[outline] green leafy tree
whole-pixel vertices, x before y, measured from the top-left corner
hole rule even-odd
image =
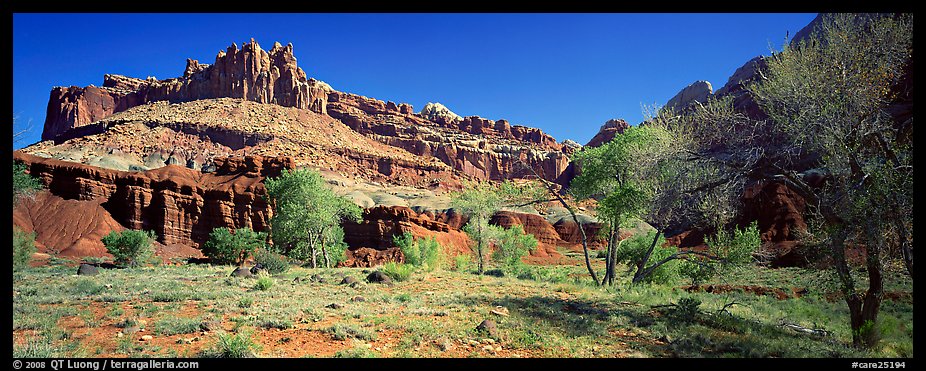
[[[513,272],[523,265],[522,258],[537,247],[538,242],[534,236],[526,233],[521,225],[516,225],[506,229],[506,228],[498,226],[490,226],[490,240],[494,243],[496,248],[492,255],[493,261],[509,272]]]
[[[26,232],[14,225],[13,230],[13,270],[16,271],[27,267],[33,253],[37,252],[37,249],[35,245],[35,232]]]
[[[679,275],[679,270],[680,264],[678,260],[679,254],[677,247],[673,246],[663,247],[665,240],[658,231],[652,231],[644,235],[639,235],[633,236],[626,240],[620,242],[617,249],[618,262],[625,262],[633,266],[638,267],[646,264],[646,261],[651,260],[657,262],[664,262],[663,264],[655,265],[653,269],[638,280],[643,282],[668,284],[674,282]],[[655,239],[657,241],[655,249],[650,250],[651,241]]]
[[[106,247],[108,252],[114,256],[116,265],[117,264],[133,267],[139,266],[145,262],[153,255],[154,251],[152,244],[156,237],[155,231],[127,230],[120,232],[112,231],[101,239]]]
[[[787,46],[768,61],[768,69],[762,81],[750,88],[760,106],[768,115],[775,134],[782,137],[794,153],[820,159],[812,164],[825,176],[825,186],[815,186],[811,177],[798,175],[801,169],[785,161],[775,162],[777,176],[802,195],[825,223],[824,230],[849,309],[854,345],[872,348],[877,342],[877,326],[872,326],[870,331],[860,331],[866,323],[876,323],[883,293],[882,252],[901,250],[912,276],[912,237],[908,231],[912,224],[913,164],[912,117],[893,116],[891,104],[912,103],[913,14],[881,15],[835,14],[826,16],[810,38],[794,46]],[[865,244],[867,255],[868,290],[857,290],[845,257],[846,242]],[[903,80],[908,72],[911,79],[908,83]]]
[[[443,259],[440,244],[432,237],[416,239],[411,233],[406,232],[401,235],[397,235],[393,237],[394,243],[402,251],[406,264],[421,267],[429,271],[440,267]]]
[[[237,229],[233,232],[228,228],[215,228],[210,234],[209,240],[204,244],[203,253],[217,263],[224,264],[241,264],[249,257],[254,254],[257,249],[264,247],[267,237],[266,233],[253,231],[249,228],[241,228]]]
[[[617,252],[617,243],[621,225],[641,217],[648,211],[658,190],[659,180],[664,177],[666,171],[660,162],[662,153],[668,149],[673,139],[667,130],[657,125],[646,126],[631,127],[601,146],[584,150],[576,154],[574,160],[580,170],[580,174],[572,181],[570,190],[579,200],[595,198],[598,202],[598,216],[606,222],[608,233],[606,259],[606,271],[602,281],[609,284],[614,284],[616,265],[620,259]]]
[[[275,207],[275,214],[271,220],[271,237],[275,245],[289,257],[297,259],[310,259],[313,268],[318,266],[317,262],[318,254],[323,255],[325,267],[331,267],[334,262],[330,253],[343,247],[343,232],[340,228],[340,222],[347,220],[359,222],[363,211],[350,201],[337,195],[327,187],[324,180],[318,172],[310,169],[284,170],[279,177],[266,179],[265,184],[269,196]]]
[[[26,172],[28,169],[26,165],[15,161],[13,163],[13,201],[14,205],[17,204],[19,198],[25,196],[29,196],[42,189],[42,185],[40,181]]]
[[[677,184],[685,184],[688,192],[676,194],[673,209],[686,220],[706,226],[727,226],[746,188],[758,182],[780,181],[806,200],[810,220],[821,227],[813,239],[827,246],[849,310],[854,346],[873,347],[878,340],[876,323],[883,294],[882,254],[893,252],[902,257],[912,278],[912,233],[913,160],[912,113],[904,115],[904,105],[912,106],[912,48],[913,20],[911,14],[882,15],[828,14],[806,40],[789,45],[766,60],[767,67],[760,68],[757,81],[746,88],[768,119],[756,119],[736,110],[732,97],[709,101],[679,115],[659,115],[653,120],[671,129],[684,160]],[[866,245],[867,290],[856,289],[856,279],[848,266],[845,251],[848,243]]]
[[[516,206],[520,201],[521,205],[534,203],[543,198],[544,190],[531,183],[519,184],[509,181],[498,184],[486,181],[469,184],[461,191],[451,195],[451,206],[461,213],[471,217],[463,229],[477,243],[475,251],[478,273],[483,274],[485,270],[485,262],[488,251],[487,247],[490,239],[489,221],[492,216],[506,206]]]

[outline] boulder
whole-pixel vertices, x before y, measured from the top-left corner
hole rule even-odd
[[[235,277],[251,277],[255,275],[250,271],[252,270],[247,267],[237,267],[230,275],[230,276]]]
[[[486,319],[479,324],[476,328],[477,332],[484,334],[491,338],[496,339],[498,338],[499,334],[498,330],[497,325],[493,320]]]
[[[371,283],[388,284],[392,284],[393,282],[392,278],[385,274],[384,272],[377,270],[369,274],[366,278],[367,281]]]
[[[699,80],[687,86],[680,91],[665,104],[664,109],[672,109],[677,112],[685,109],[696,102],[705,103],[710,96],[712,96],[713,92],[710,82],[702,80]]]
[[[87,264],[81,264],[78,269],[77,274],[79,275],[83,275],[94,276],[99,274],[99,268],[93,265]]]

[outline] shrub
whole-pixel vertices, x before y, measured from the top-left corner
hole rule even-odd
[[[354,347],[337,351],[333,356],[333,358],[377,358],[377,354],[371,350],[365,347],[361,346],[356,346]]]
[[[108,235],[103,237],[102,241],[106,247],[108,252],[114,256],[116,264],[125,265],[134,267],[139,265],[153,255],[153,250],[152,243],[157,235],[152,231],[130,230],[126,230],[122,232],[111,231]]]
[[[292,328],[294,327],[293,322],[287,319],[275,318],[269,318],[263,320],[260,324],[261,328],[269,329],[274,328],[283,330]]]
[[[536,238],[532,235],[524,232],[523,227],[519,225],[516,225],[506,229],[501,227],[491,226],[492,234],[492,239],[496,245],[496,249],[492,255],[493,261],[501,265],[503,269],[510,271],[523,264],[521,258],[526,255],[538,245]]]
[[[472,259],[470,255],[461,254],[454,257],[454,271],[459,271],[464,272],[470,269],[472,263]]]
[[[265,291],[271,288],[274,284],[274,280],[267,275],[261,274],[257,279],[254,288],[258,290]]]
[[[618,262],[624,262],[635,267],[642,262],[655,236],[656,231],[652,231],[644,235],[639,234],[621,242],[616,253]],[[671,260],[666,263],[658,267],[643,279],[644,282],[653,283],[669,284],[675,281],[679,275],[679,260]],[[646,264],[650,266],[677,253],[677,247],[672,246],[668,247],[661,247],[666,241],[661,235],[654,249]]]
[[[27,267],[33,253],[37,252],[37,248],[35,246],[35,232],[26,232],[15,226],[13,228],[13,270],[16,271]]]
[[[698,285],[710,279],[715,274],[715,266],[710,260],[688,257],[690,258],[681,262],[679,266],[679,274],[690,279],[692,285]]]
[[[167,335],[188,334],[198,332],[202,329],[202,323],[201,319],[195,318],[188,318],[169,316],[155,323],[155,332],[160,335]]]
[[[249,228],[240,228],[235,230],[233,234],[229,228],[215,228],[210,234],[209,239],[203,247],[203,253],[215,262],[221,264],[240,264],[244,261],[258,249],[264,246],[266,239],[266,234],[262,232],[255,232]]]
[[[440,267],[442,258],[441,247],[439,243],[432,237],[421,239],[415,239],[411,233],[406,232],[400,236],[394,236],[394,242],[401,250],[405,259],[405,263],[415,266],[421,267],[429,271]]]
[[[420,265],[420,252],[412,234],[408,232],[406,232],[401,235],[393,236],[393,242],[403,253],[405,263],[413,265]]]
[[[25,164],[15,162],[14,159],[13,166],[13,204],[16,204],[20,196],[27,196],[31,195],[36,191],[42,188],[41,182],[36,178],[26,173],[27,167]]]
[[[201,358],[253,358],[257,356],[260,349],[259,345],[253,342],[248,334],[242,333],[232,335],[225,333],[219,333],[217,343],[211,348],[200,353]]]
[[[376,340],[375,333],[349,325],[336,324],[324,330],[331,334],[335,340],[344,340],[351,338],[368,341],[372,341]]]
[[[259,249],[254,255],[255,263],[260,265],[271,274],[279,274],[285,272],[289,269],[289,263],[286,257],[273,251],[265,249]]]
[[[757,226],[757,222],[753,221],[750,225],[743,229],[735,228],[732,233],[722,229],[714,236],[706,238],[706,243],[711,254],[723,258],[725,265],[742,265],[752,262],[752,253],[757,250],[761,244],[760,234]]]
[[[396,281],[406,281],[410,276],[412,272],[414,267],[411,265],[400,263],[392,262],[388,262],[379,269],[385,274],[391,278]]]

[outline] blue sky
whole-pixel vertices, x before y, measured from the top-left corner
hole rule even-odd
[[[266,50],[276,41],[293,44],[298,63],[310,77],[325,81],[337,90],[413,105],[418,112],[426,102],[441,102],[460,115],[475,115],[540,128],[560,141],[570,138],[584,145],[607,119],[622,118],[635,125],[643,119],[641,105],[663,104],[682,88],[697,80],[708,80],[718,90],[738,67],[754,56],[770,54],[770,48],[780,49],[788,31],[791,36],[813,19],[815,14],[632,14],[13,14],[13,110],[20,126],[32,121],[33,131],[17,148],[39,141],[51,87],[101,85],[104,73],[164,79],[182,75],[187,57],[212,64],[218,51],[253,38]]]

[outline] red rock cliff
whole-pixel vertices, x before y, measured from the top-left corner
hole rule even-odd
[[[105,75],[103,87],[55,87],[50,94],[42,140],[52,140],[68,130],[85,125],[135,106],[155,101],[179,102],[222,97],[241,98],[252,101],[311,110],[320,113],[326,112],[328,86],[307,77],[303,69],[297,66],[291,43],[285,47],[276,42],[271,50],[265,52],[253,39],[239,50],[235,43],[224,51],[220,51],[212,65],[201,64],[197,61],[188,59],[183,77],[161,80],[150,78],[144,80],[117,75]]]
[[[248,227],[258,231],[266,230],[272,213],[264,198],[265,190],[262,181],[266,176],[277,176],[282,169],[292,167],[292,162],[287,158],[264,158],[256,156],[242,159],[219,159],[216,173],[205,173],[174,165],[143,172],[128,172],[111,170],[75,163],[43,158],[15,152],[13,158],[27,164],[30,174],[40,178],[50,193],[65,200],[57,203],[76,201],[88,202],[87,210],[104,224],[103,228],[117,229],[108,221],[113,220],[124,228],[154,230],[158,236],[158,241],[166,245],[182,245],[200,248],[212,230],[220,227],[237,228]],[[52,223],[64,229],[66,224],[80,225],[88,220],[73,215],[75,220],[60,220],[68,216],[62,216]],[[46,240],[40,233],[38,242],[44,245],[61,245],[50,237]],[[88,246],[85,241],[80,243],[82,251],[97,251],[100,246]],[[68,246],[46,246],[50,251],[61,251],[69,247],[72,243]],[[87,231],[101,233],[96,226]]]

